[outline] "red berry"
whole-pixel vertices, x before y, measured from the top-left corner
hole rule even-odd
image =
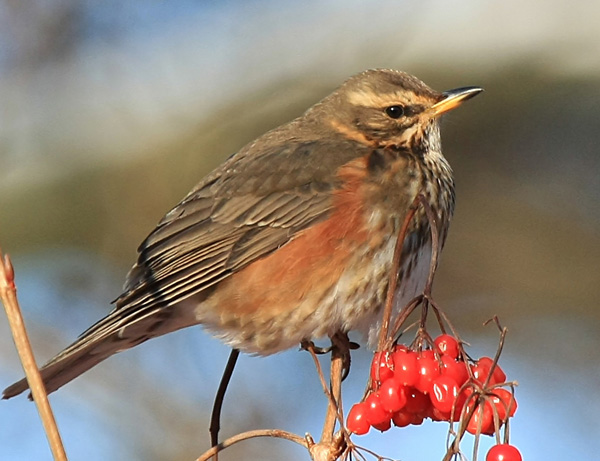
[[[395,426],[400,427],[405,427],[411,424],[413,419],[413,415],[405,410],[400,410],[402,411],[397,412],[393,415],[392,420]]]
[[[459,387],[455,380],[451,377],[446,375],[441,375],[432,380],[429,393],[429,397],[433,406],[443,413],[450,413],[453,407],[455,400],[458,395]]]
[[[419,378],[417,382],[414,386],[416,389],[424,393],[429,392],[430,386],[433,379],[440,375],[440,367],[437,359],[433,357],[433,353],[429,354],[424,353],[430,351],[425,351],[421,356],[417,357],[417,362],[419,373]]]
[[[405,388],[395,377],[389,379],[382,383],[378,393],[379,393],[382,407],[388,412],[396,412],[400,410],[405,406],[407,399]]]
[[[410,392],[407,392],[407,401],[404,410],[414,415],[426,415],[431,404],[429,398],[424,394],[417,390],[413,388],[411,389],[406,389]]]
[[[489,374],[489,369],[486,365],[481,365],[478,363],[470,365],[471,370],[474,380],[478,383],[482,385],[486,380]]]
[[[419,352],[417,355],[418,359],[420,357],[425,357],[429,359],[435,359],[436,357],[435,352],[431,349],[427,349]]]
[[[383,423],[387,420],[391,420],[391,414],[382,407],[379,393],[377,392],[369,395],[365,401],[367,405],[366,413],[366,417],[369,424],[373,426],[378,425]]]
[[[391,358],[391,354],[385,351],[377,352],[374,355],[371,366],[371,379],[375,382],[382,382],[392,377],[393,375],[393,363]]]
[[[402,344],[396,344],[394,347],[394,352],[397,351],[409,351],[409,348],[406,346]]]
[[[481,384],[485,382],[489,375],[493,364],[493,360],[488,357],[481,357],[471,368],[475,380]],[[497,365],[496,366],[493,372],[488,385],[492,385],[502,383],[506,381],[506,376],[502,369]]]
[[[423,423],[425,416],[422,414],[413,414],[412,417],[411,425],[420,425]]]
[[[471,387],[465,387],[459,394],[456,399],[454,406],[453,421],[458,421],[460,418],[464,408],[467,407],[464,414],[468,415],[472,409],[474,405],[474,398],[472,398],[473,390]]]
[[[486,456],[486,461],[522,461],[522,456],[517,448],[509,444],[500,444],[492,447],[488,452]]]
[[[464,361],[457,361],[449,356],[443,355],[441,358],[442,364],[441,373],[454,379],[460,388],[468,379],[469,375],[468,376],[467,365]]]
[[[467,424],[467,432],[474,434],[481,433],[489,435],[493,434],[494,432],[493,411],[490,403],[487,401],[479,404],[474,410],[472,416]]]
[[[390,429],[391,427],[391,421],[389,418],[384,421],[384,422],[371,426],[374,428],[382,432],[384,432]]]
[[[443,412],[441,411],[437,408],[433,407],[431,410],[430,416],[433,421],[450,421],[450,416],[451,412]]]
[[[492,378],[490,381],[491,384],[497,384],[506,382],[506,375],[500,366],[497,363],[493,370]],[[478,360],[478,364],[483,364],[491,370],[493,364],[493,360],[489,357],[483,357]]]
[[[392,358],[394,365],[394,377],[402,384],[406,386],[414,386],[419,379],[419,375],[417,361],[417,355],[414,351],[398,349],[392,354]]]
[[[491,401],[497,410],[499,419],[502,421],[506,421],[507,411],[509,417],[514,416],[517,408],[517,402],[513,394],[509,391],[505,389],[499,388],[494,389],[491,397]]]
[[[366,402],[361,402],[352,406],[352,407],[348,414],[347,419],[347,427],[349,431],[358,435],[366,434],[369,430],[370,426],[366,418],[367,406]]]
[[[441,355],[449,356],[455,359],[459,356],[459,349],[457,340],[453,336],[446,334],[442,334],[435,339],[434,343],[438,350]]]

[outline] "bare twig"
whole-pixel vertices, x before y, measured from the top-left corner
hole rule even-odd
[[[487,388],[492,377],[495,369],[497,368],[499,359],[503,349],[506,336],[508,331],[506,327],[502,328],[499,321],[498,317],[494,316],[492,319],[484,323],[485,325],[493,321],[496,325],[500,331],[500,336],[499,345],[496,352],[493,362],[488,375],[483,385],[484,388]]]
[[[328,398],[330,402],[332,398],[325,379],[322,368],[318,359],[314,344],[312,342],[308,342],[303,344],[303,348],[305,348],[310,354],[312,358],[315,365],[320,382],[324,392]]]
[[[341,415],[339,402],[341,401],[341,386],[343,367],[343,358],[339,351],[338,346],[332,341],[331,354],[332,352],[330,376],[330,385],[328,386],[324,376],[322,368],[315,351],[315,346],[309,342],[303,345],[306,350],[311,354],[324,393],[328,400],[328,405],[322,434],[321,441],[331,442],[334,436],[336,419],[343,426],[343,416]]]
[[[423,309],[421,321],[421,327],[424,323],[427,315],[427,305],[430,299],[433,282],[438,263],[440,248],[438,220],[430,205],[423,194],[418,194],[414,200],[405,218],[396,243],[390,275],[389,286],[387,291],[382,323],[378,344],[378,350],[385,350],[391,346],[391,341],[397,334],[406,320],[418,305],[423,303]],[[398,282],[398,273],[401,263],[401,256],[404,243],[406,239],[410,223],[421,205],[429,221],[431,237],[431,256],[428,276],[423,293],[415,297],[402,309],[391,330],[391,335],[389,327],[392,315],[393,302]],[[439,317],[437,310],[435,314]],[[442,330],[444,326],[440,323]]]
[[[233,436],[229,438],[217,445],[212,447],[200,456],[196,461],[207,461],[217,453],[239,442],[259,437],[270,437],[279,438],[291,441],[300,445],[308,449],[308,442],[303,438],[295,434],[286,431],[275,429],[263,429],[261,430],[254,430],[241,433]]]
[[[417,210],[420,200],[420,195],[415,198],[411,205],[405,218],[396,242],[389,279],[388,289],[386,295],[381,328],[378,343],[378,351],[384,350],[388,337],[389,327],[393,309],[393,302],[398,282],[398,273],[401,263],[401,259],[402,251],[407,234],[409,226]]]
[[[341,407],[341,386],[343,367],[343,359],[341,354],[337,345],[332,341],[333,346],[331,356],[330,381],[330,388],[328,393],[328,398],[329,402],[322,432],[320,443],[330,444],[333,440],[339,408]]]
[[[422,205],[429,222],[431,235],[432,244],[430,265],[430,269],[424,291],[424,296],[429,299],[430,296],[434,278],[437,267],[440,247],[439,236],[439,231],[437,222],[437,218],[430,205],[427,201],[424,196],[420,194],[418,197],[420,204]]]
[[[345,355],[349,353],[350,344],[347,335],[340,333],[332,336],[330,382],[328,387],[317,354],[317,349],[311,342],[307,342],[302,345],[311,354],[324,392],[328,400],[328,405],[320,441],[316,443],[308,434],[307,436],[309,453],[313,461],[335,461],[350,442],[349,435],[345,429],[341,400],[341,386],[343,378]],[[340,430],[335,433],[336,421],[340,426]]]
[[[416,308],[423,300],[423,295],[421,294],[412,299],[400,312],[399,316],[396,319],[393,326],[392,331],[391,337],[395,337],[398,333],[402,327],[404,323]]]
[[[67,458],[53,413],[49,403],[47,393],[33,354],[19,306],[16,294],[16,287],[14,281],[14,269],[8,255],[3,256],[0,250],[0,296],[6,312],[13,337],[31,392],[39,413],[55,461],[66,461]]]

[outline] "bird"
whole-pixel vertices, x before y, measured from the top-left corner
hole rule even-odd
[[[377,341],[398,233],[415,198],[421,193],[435,215],[441,244],[445,241],[455,202],[453,172],[441,149],[439,117],[484,90],[473,85],[439,93],[408,73],[387,69],[369,69],[347,79],[337,89],[295,119],[269,131],[245,146],[201,180],[181,201],[163,217],[138,248],[137,259],[111,312],[84,332],[79,338],[40,369],[47,393],[53,392],[110,356],[152,338],[198,324],[230,346],[248,354],[267,356],[312,340],[357,330],[372,347]],[[431,245],[430,224],[422,209],[415,214],[402,247],[396,307],[422,291],[429,271]],[[14,397],[29,388],[24,378],[4,390],[3,399]]]

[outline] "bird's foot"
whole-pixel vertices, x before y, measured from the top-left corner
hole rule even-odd
[[[350,371],[351,361],[351,356],[350,351],[358,349],[360,347],[357,343],[350,341],[347,332],[338,332],[331,337],[332,344],[331,348],[334,354],[339,354],[342,359],[342,381],[346,379]]]
[[[326,354],[332,351],[333,346],[326,347],[322,347],[316,346],[314,342],[310,340],[303,340],[300,345],[300,349],[312,352],[317,355],[321,355]]]

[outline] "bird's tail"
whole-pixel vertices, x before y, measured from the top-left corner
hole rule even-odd
[[[48,394],[56,390],[118,351],[105,348],[103,352],[98,352],[92,347],[82,346],[79,341],[76,341],[42,367],[40,371],[46,390]],[[25,377],[5,389],[2,396],[3,399],[8,399],[17,395],[28,389],[29,385]],[[131,344],[125,347],[131,347]],[[30,393],[29,398],[32,398]]]
[[[112,355],[135,346],[147,340],[179,329],[197,323],[185,316],[177,315],[173,305],[168,309],[156,307],[139,310],[117,308],[87,330],[73,343],[43,366],[40,370],[45,387],[48,394],[56,390]],[[3,392],[3,399],[8,399],[21,393],[29,388],[28,381],[24,378],[8,387]]]

